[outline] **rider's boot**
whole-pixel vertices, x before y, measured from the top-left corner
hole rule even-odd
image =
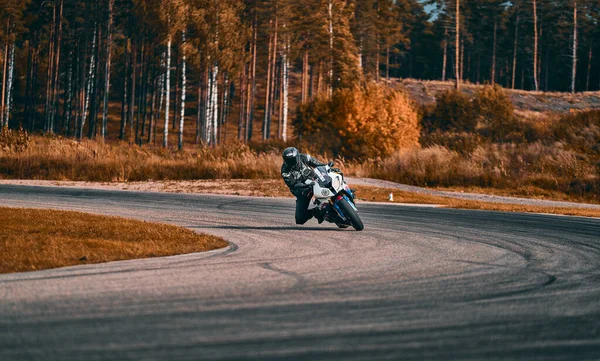
[[[324,220],[324,215],[322,211],[317,208],[314,208],[313,210],[313,214],[316,219],[317,219],[319,224],[321,224]]]

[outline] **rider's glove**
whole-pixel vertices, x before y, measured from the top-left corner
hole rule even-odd
[[[306,197],[308,197],[312,196],[313,189],[311,188],[313,187],[307,187],[303,189],[302,190],[302,195]]]

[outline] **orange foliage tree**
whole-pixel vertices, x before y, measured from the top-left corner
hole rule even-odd
[[[320,98],[299,107],[294,123],[298,137],[312,149],[322,153],[329,152],[336,156],[342,156],[348,158],[371,158],[388,156],[398,149],[418,147],[420,127],[419,117],[415,107],[404,92],[373,84],[363,88],[358,87],[338,90],[331,98]]]

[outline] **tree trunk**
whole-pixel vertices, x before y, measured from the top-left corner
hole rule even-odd
[[[447,58],[447,51],[448,45],[447,36],[448,30],[449,29],[445,28],[444,35],[444,43],[443,60],[442,77],[442,81],[445,81],[446,79]]]
[[[515,35],[514,40],[513,55],[512,72],[511,89],[515,89],[516,68],[517,62],[517,51],[518,39],[519,21],[519,17],[517,14],[516,18],[515,27]]]
[[[73,77],[73,62],[75,61],[75,57],[72,49],[69,56],[69,63],[67,79],[67,91],[65,103],[64,108],[64,120],[65,128],[64,133],[68,138],[71,134],[70,131],[71,125],[72,113],[73,91],[74,80]]]
[[[538,64],[537,68],[538,72],[537,76],[539,88],[542,89],[541,72],[542,74],[542,56],[543,50],[542,43],[540,40],[538,51]],[[540,24],[539,31],[539,39],[543,39],[543,24]]]
[[[197,108],[196,125],[195,144],[200,144],[201,138],[201,130],[200,132],[201,127],[202,111],[201,112],[202,106],[202,87],[203,89],[202,81],[203,75],[201,74],[198,80],[197,91]]]
[[[155,66],[153,66],[151,76],[151,96],[150,113],[148,118],[147,141],[149,144],[152,140],[152,131],[154,124],[154,119],[157,107],[157,91],[160,91],[159,84],[159,80],[157,76],[157,71]],[[144,134],[141,135],[144,137]]]
[[[149,144],[151,142],[156,145],[156,139],[158,123],[160,119],[160,115],[162,111],[165,89],[165,79],[166,75],[164,70],[165,66],[165,57],[166,59],[165,51],[162,51],[161,57],[160,66],[158,70],[159,75],[157,80],[158,84],[156,98],[157,96],[157,108],[152,121],[153,123],[151,131],[149,131],[148,140]]]
[[[7,87],[6,100],[6,111],[4,123],[4,127],[8,127],[9,125],[11,111],[12,105],[13,94],[14,76],[14,68],[15,44],[14,41],[11,45],[9,64],[9,70]]]
[[[143,34],[141,49],[140,53],[139,76],[139,94],[137,104],[136,118],[135,135],[135,144],[141,145],[141,138],[143,135],[143,130],[145,126],[145,118],[142,124],[141,129],[142,134],[140,136],[140,121],[144,112],[145,114],[146,102],[147,81],[148,71],[146,68],[146,38]]]
[[[84,51],[80,51],[81,55],[79,58],[78,65],[78,108],[77,112],[78,112],[76,132],[76,138],[79,140],[83,137],[83,129],[85,122],[85,115],[84,117],[85,110],[86,88],[86,61],[87,57],[88,49],[87,45],[83,45],[85,50]],[[88,44],[88,33],[89,31],[86,23],[84,26],[84,31],[85,35],[83,44]]]
[[[389,68],[390,70],[390,49],[389,44],[386,48],[386,82],[389,83],[390,73]]]
[[[178,104],[179,96],[179,74],[180,70],[179,59],[179,52],[177,52],[174,57],[175,69],[174,77],[175,83],[174,85],[173,114],[172,130],[176,130],[178,115],[178,110],[179,102]]]
[[[97,23],[94,23],[94,30],[92,42],[92,47],[90,57],[89,67],[86,87],[85,92],[83,108],[81,119],[82,119],[80,128],[79,139],[81,139],[83,135],[83,128],[86,122],[87,113],[89,108],[91,94],[93,89],[93,83],[95,71],[95,55],[97,32]],[[93,126],[90,124],[90,128]]]
[[[274,24],[274,37],[272,53],[271,62],[272,62],[271,67],[272,71],[271,82],[271,90],[270,92],[271,96],[269,114],[269,128],[271,123],[274,112],[276,96],[277,91],[276,90],[276,78],[277,80],[276,74],[277,60],[278,38],[278,18],[276,14]],[[276,9],[277,12],[277,6]]]
[[[224,81],[223,100],[222,115],[221,122],[222,126],[221,126],[223,138],[223,144],[225,144],[227,140],[227,132],[226,123],[229,118],[229,114],[231,106],[231,101],[230,103],[233,85],[230,82],[228,73],[224,73]],[[270,131],[270,121],[268,124],[267,133],[271,132]]]
[[[278,139],[282,139],[282,132],[283,110],[283,96],[284,90],[283,92],[284,84],[284,64],[283,59],[281,56],[279,62],[280,63],[279,68],[280,68],[279,73],[280,71],[279,78],[280,78],[279,83],[279,96],[278,119],[278,130],[277,128]]]
[[[171,50],[172,40],[171,35],[168,35],[167,49],[165,81],[166,81],[165,88],[165,115],[163,135],[163,145],[162,143],[163,148],[167,148],[168,144],[169,120],[169,112],[170,90],[170,79],[171,57]]]
[[[251,92],[249,100],[250,104],[249,108],[248,129],[247,128],[248,135],[247,140],[250,141],[252,137],[253,133],[254,107],[254,102],[256,95],[256,82],[257,48],[257,40],[258,32],[257,15],[255,11],[252,47],[252,58],[251,81]]]
[[[537,64],[538,40],[538,36],[537,13],[537,4],[536,0],[533,0],[534,27],[534,46],[533,63],[533,67],[534,87],[537,92],[539,89],[539,87],[537,75],[538,74],[537,69]]]
[[[376,83],[379,83],[380,77],[380,48],[379,39],[377,35],[376,36],[376,51],[375,72],[375,79]],[[412,55],[411,57],[410,75],[412,78]]]
[[[586,91],[589,91],[590,77],[592,60],[592,56],[593,48],[591,43],[590,43],[588,55],[588,63],[586,79]]]
[[[198,133],[200,137],[199,141],[206,145],[207,139],[207,132],[208,122],[207,118],[208,108],[208,97],[210,81],[210,71],[209,62],[207,61],[204,67],[202,75],[202,84],[199,102],[199,106],[198,113],[199,118],[198,120],[200,129]]]
[[[182,79],[181,83],[182,85],[181,98],[181,102],[179,131],[178,148],[180,151],[183,147],[183,141],[184,123],[185,111],[186,89],[186,60],[185,51],[182,55],[181,74]],[[185,30],[182,33],[182,51],[184,51],[186,42],[185,35]]]
[[[496,74],[496,59],[497,39],[497,20],[495,20],[494,23],[493,44],[492,66],[491,75],[491,85],[495,84]]]
[[[0,126],[4,127],[8,126],[8,121],[5,122],[4,115],[5,108],[6,102],[5,104],[6,94],[6,80],[7,70],[9,59],[8,51],[9,47],[8,39],[9,23],[7,20],[7,34],[5,43],[4,60],[3,68],[2,91],[2,95],[0,111]]]
[[[271,89],[272,63],[271,59],[272,55],[273,40],[273,36],[271,33],[269,37],[268,49],[267,70],[265,90],[265,100],[264,117],[262,129],[263,137],[262,136],[263,141],[268,139],[270,135],[266,132],[268,127],[267,125],[270,120],[270,101],[271,95],[270,93]],[[304,87],[304,69],[303,67],[302,82],[302,87]],[[304,98],[304,89],[302,89],[302,95]]]
[[[96,135],[97,127],[97,115],[99,95],[98,90],[98,71],[100,51],[99,48],[100,39],[102,38],[101,33],[101,29],[99,25],[96,40],[98,45],[93,49],[94,53],[93,52],[92,64],[91,64],[93,71],[92,71],[90,91],[91,104],[90,109],[90,121],[88,134],[88,138],[92,139]]]
[[[462,82],[464,79],[464,52],[465,48],[464,41],[464,37],[461,41],[461,49],[459,61],[460,65],[460,78]]]
[[[106,54],[105,73],[104,93],[103,106],[103,110],[102,125],[101,134],[102,138],[105,138],[107,134],[107,123],[109,99],[110,85],[111,66],[112,44],[112,32],[113,12],[114,0],[108,0],[108,13],[107,36]]]
[[[576,88],[576,76],[577,68],[576,70],[577,62],[577,50],[578,46],[577,29],[578,24],[577,11],[577,1],[573,0],[573,40],[572,63],[572,67],[571,88],[571,92],[575,94]]]
[[[44,111],[44,132],[52,132],[52,128],[50,122],[51,114],[52,90],[52,86],[54,63],[54,59],[56,18],[56,2],[53,2],[52,17],[52,22],[50,27],[50,31],[48,43],[48,62],[46,84],[46,89]]]
[[[30,119],[28,117],[30,110],[31,84],[33,64],[32,63],[33,54],[32,47],[32,43],[30,40],[27,47],[28,48],[27,57],[27,68],[26,83],[25,96],[24,115],[25,119],[28,120]],[[30,129],[29,122],[28,125],[27,129]],[[0,128],[2,125],[0,122]]]
[[[288,58],[289,44],[289,39],[286,39],[286,44],[285,42],[282,62],[283,66],[283,96],[282,101],[283,105],[282,112],[282,139],[284,142],[287,141],[288,102],[289,82],[289,62]]]
[[[131,92],[129,100],[129,117],[128,115],[130,130],[129,140],[135,139],[134,125],[135,105],[136,98],[137,78],[137,70],[138,66],[137,61],[137,40],[135,37],[132,42],[131,61]]]
[[[244,66],[240,78],[239,95],[240,93],[239,106],[238,129],[238,141],[243,141],[243,135],[245,134],[243,129],[244,125],[245,111],[245,88],[244,90],[246,70],[247,66]]]
[[[124,58],[125,62],[124,67],[125,71],[125,75],[123,79],[123,91],[122,98],[121,117],[120,134],[119,138],[124,141],[125,135],[127,123],[127,118],[128,110],[127,112],[128,100],[128,93],[129,93],[128,89],[129,69],[129,40],[127,40],[124,53]]]
[[[207,124],[209,125],[207,132],[208,143],[214,147],[216,146],[218,130],[218,73],[219,69],[217,64],[214,64],[211,68],[209,91],[208,114]]]
[[[140,102],[142,111],[141,114],[142,121],[141,130],[139,141],[139,145],[141,146],[142,140],[145,136],[145,132],[148,114],[148,95],[150,91],[151,87],[154,83],[154,68],[151,64],[152,60],[150,55],[154,52],[151,48],[150,51],[146,51],[143,55],[142,60],[142,77],[143,81],[141,102]],[[152,101],[151,102],[150,106],[153,106]],[[153,48],[151,46],[148,47]],[[152,94],[150,97],[152,98]]]
[[[301,103],[305,103],[307,101],[308,75],[308,50],[304,48],[302,59],[302,72],[301,93]]]
[[[460,0],[456,0],[456,6],[455,33],[456,31],[455,38],[455,60],[455,89],[458,90],[460,89]]]
[[[58,111],[59,97],[59,84],[60,62],[61,49],[62,35],[62,20],[63,16],[64,0],[60,0],[59,8],[58,23],[58,27],[56,45],[54,65],[55,67],[53,77],[53,89],[51,109],[51,114],[50,125],[54,132],[56,132],[56,120]]]

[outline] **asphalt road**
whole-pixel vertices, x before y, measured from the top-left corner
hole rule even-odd
[[[225,237],[233,243],[229,249],[206,253],[74,267],[38,272],[0,275],[0,360],[322,360],[600,360],[600,220],[567,217],[359,203],[359,210],[367,228],[362,233],[310,222],[303,227],[293,224],[293,200],[281,199],[165,194],[15,186],[0,186],[0,205],[69,209],[166,222]]]

